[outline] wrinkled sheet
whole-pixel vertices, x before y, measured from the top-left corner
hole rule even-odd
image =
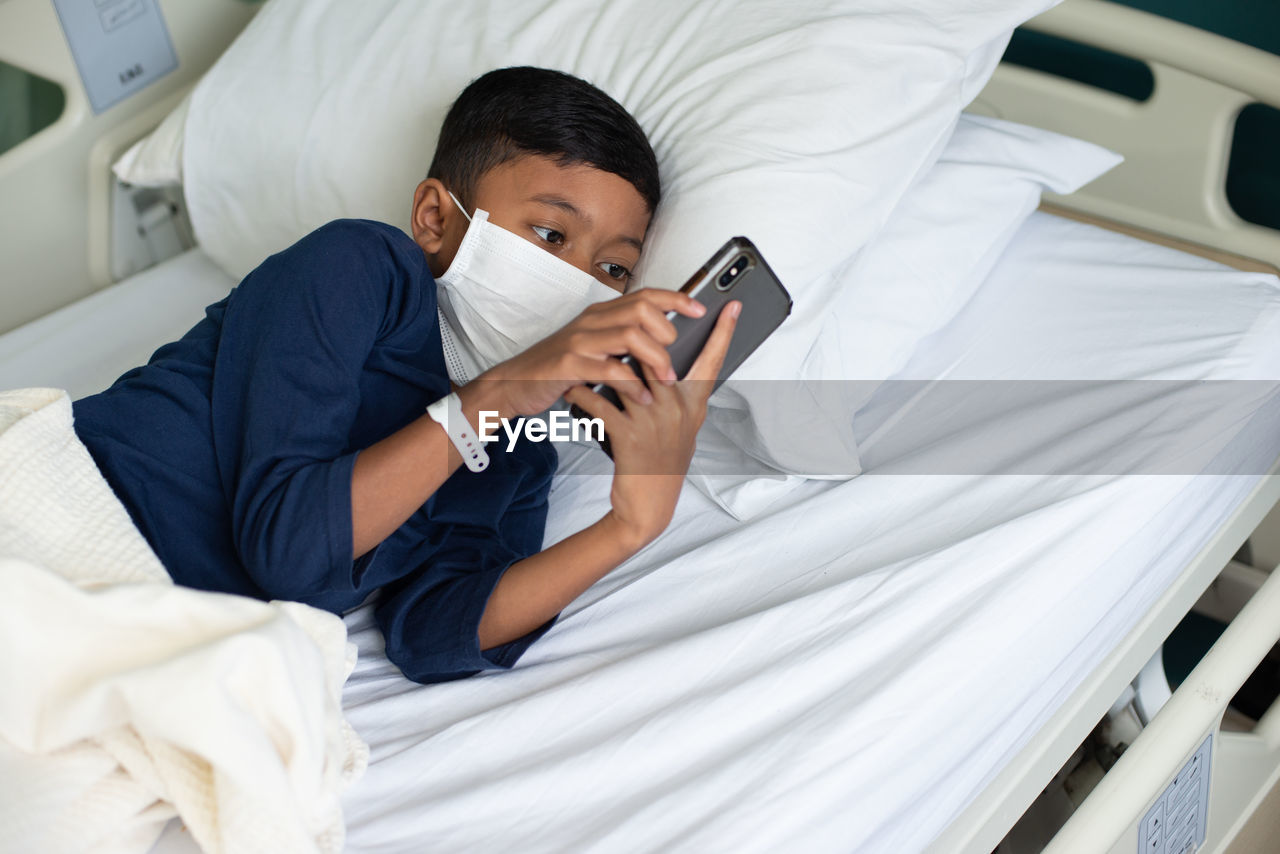
[[[895,385],[866,410],[860,424],[871,471],[916,470],[918,474],[867,474],[845,484],[808,483],[747,527],[733,521],[697,491],[686,488],[670,531],[581,596],[512,671],[436,686],[409,684],[386,662],[367,607],[344,618],[361,657],[343,692],[346,715],[372,747],[371,769],[343,795],[349,852],[621,851],[918,851],[949,823],[1140,618],[1251,489],[1280,442],[1280,418],[1261,404],[1219,441],[1214,475],[968,475],[935,473],[953,462],[956,444],[918,418],[914,436],[887,425],[905,410]],[[1206,261],[1037,213],[960,317],[921,348],[903,375],[906,380],[1132,380],[1280,377],[1280,305],[1275,278],[1232,272]],[[218,297],[184,296],[188,288],[231,286],[197,250],[102,293],[129,312],[186,329],[199,312],[163,317],[142,288],[197,307]],[[566,536],[603,510],[608,495],[607,463],[588,448],[565,451],[552,502],[547,542]],[[60,339],[56,329],[16,346],[73,377],[85,347],[111,365],[107,346],[136,338],[123,323]],[[189,836],[172,823],[161,851],[192,851]],[[972,413],[966,436],[981,435],[981,412]],[[909,412],[930,411],[927,394]]]
[[[1139,397],[1105,394],[1093,401],[1097,421],[1124,425],[1136,404],[1163,412],[1164,435],[1209,446],[1177,458],[1203,460],[1210,476],[1175,465],[1166,473],[1074,472],[987,475],[943,473],[976,435],[1026,439],[1008,432],[1008,411],[967,411],[964,431],[930,430],[931,391],[911,400],[883,396],[865,415],[869,473],[844,483],[808,482],[748,525],[736,522],[687,486],[668,532],[580,596],[513,670],[435,686],[410,685],[384,660],[367,608],[345,617],[362,656],[343,696],[349,718],[372,747],[370,772],[345,798],[351,852],[909,852],[924,849],[1152,606],[1280,454],[1280,418],[1273,394],[1253,394],[1235,402],[1243,409],[1210,434],[1194,429],[1202,412],[1176,404],[1189,379],[1280,377],[1280,291],[1274,277],[1247,274],[1094,228],[1036,214],[961,318],[918,353],[907,378],[1017,381],[1116,380],[1145,384]],[[598,450],[566,447],[553,489],[547,541],[556,541],[597,518],[608,502],[608,463]],[[1078,423],[1039,419],[1036,442],[1049,448],[1081,438]],[[904,440],[894,422],[915,424]]]

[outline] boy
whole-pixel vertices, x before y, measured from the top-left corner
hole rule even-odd
[[[664,347],[675,338],[667,311],[699,316],[703,307],[676,292],[644,290],[603,301],[624,289],[660,195],[656,159],[640,128],[621,106],[586,82],[551,70],[511,67],[482,76],[464,90],[445,119],[435,159],[413,198],[412,239],[390,225],[349,219],[328,224],[260,265],[196,327],[104,392],[75,403],[75,429],[175,582],[198,588],[303,602],[341,614],[378,591],[376,613],[389,657],[411,680],[434,683],[513,664],[571,599],[662,532],[670,518],[738,312],[732,303],[687,380],[677,383]],[[481,411],[508,418],[540,414],[562,396],[604,422],[616,460],[610,507],[596,524],[540,552],[555,452],[549,443],[494,444],[487,464],[473,442]],[[602,381],[616,386],[626,402],[620,411],[582,385]],[[643,364],[648,389],[617,358],[630,351]]]

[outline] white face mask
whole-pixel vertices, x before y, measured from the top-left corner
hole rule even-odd
[[[590,305],[620,296],[619,292],[514,233],[488,222],[488,213],[478,208],[449,268],[437,280],[442,337],[450,378],[461,386],[494,365],[512,358],[564,326]],[[465,210],[450,193],[465,216]]]

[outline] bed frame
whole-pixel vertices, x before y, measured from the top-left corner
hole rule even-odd
[[[132,143],[155,127],[221,54],[257,11],[259,5],[241,0],[158,0],[180,63],[176,70],[97,116],[92,111],[51,0],[0,0],[0,60],[59,84],[65,93],[65,108],[55,123],[0,156],[0,252],[6,267],[0,279],[0,334],[111,285],[111,163]]]
[[[1068,0],[1023,26],[1144,61],[1156,79],[1154,93],[1143,102],[1037,71],[1003,63],[969,109],[1088,139],[1125,155],[1126,162],[1069,197],[1046,194],[1046,199],[1072,211],[1131,226],[1207,248],[1262,261],[1280,268],[1280,232],[1243,221],[1232,210],[1226,198],[1226,172],[1235,119],[1241,108],[1256,101],[1280,108],[1280,57],[1198,29],[1102,0]]]
[[[1043,850],[1052,854],[1138,851],[1139,822],[1209,733],[1214,734],[1207,833],[1202,851],[1224,852],[1280,778],[1280,702],[1275,703],[1249,732],[1222,731],[1227,703],[1280,638],[1280,572],[1220,574],[1236,551],[1280,499],[1280,460],[1151,610],[1015,757],[930,846],[930,852],[989,854],[1086,738],[1192,607],[1231,616],[1237,610],[1223,599],[1257,588],[1220,639]],[[1203,31],[1101,0],[1069,0],[1025,25],[1029,28],[1144,60],[1156,81],[1153,96],[1144,103],[1041,72],[1002,63],[972,110],[1082,137],[1123,153],[1125,163],[1071,196],[1046,196],[1045,209],[1219,260],[1242,269],[1275,272],[1280,265],[1280,233],[1243,221],[1229,208],[1225,192],[1227,162],[1236,114],[1253,101],[1280,108],[1280,58]]]

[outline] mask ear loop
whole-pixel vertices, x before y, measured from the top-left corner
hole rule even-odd
[[[457,206],[460,211],[470,224],[472,217],[467,213],[465,208],[455,195],[453,194],[451,190],[446,189],[447,193]]]

